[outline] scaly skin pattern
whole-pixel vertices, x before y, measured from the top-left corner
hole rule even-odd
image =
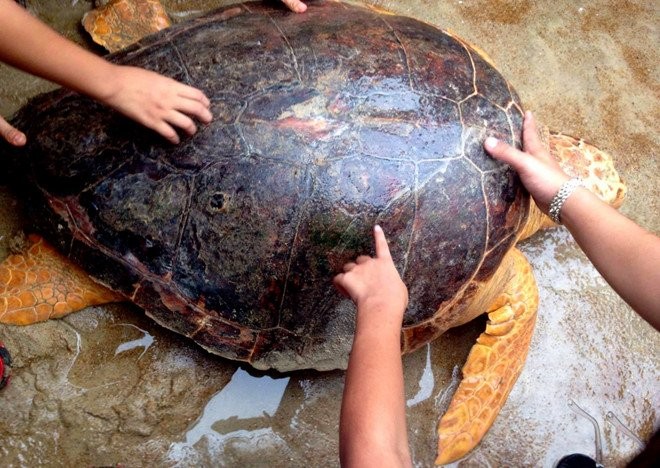
[[[504,275],[509,282],[488,309],[489,319],[485,332],[480,335],[472,349],[462,370],[463,378],[445,414],[440,421],[438,431],[439,435],[437,465],[447,464],[463,457],[476,446],[492,424],[508,396],[522,370],[528,351],[534,327],[538,305],[538,291],[530,265],[522,253],[514,248],[507,254],[496,276]]]
[[[560,165],[570,176],[579,177],[584,181],[588,189],[614,208],[618,208],[622,205],[626,192],[626,186],[614,166],[613,158],[607,153],[583,140],[559,133],[552,132],[549,139],[550,152],[558,160]]]
[[[37,236],[30,236],[31,245],[24,254],[9,256],[0,266],[0,323],[23,325],[61,317],[89,306],[125,300],[122,296],[93,281],[84,271],[67,260]]]
[[[92,37],[94,41],[112,52],[118,51],[128,45],[135,43],[143,37],[169,27],[171,22],[164,8],[158,0],[112,0],[105,5],[85,14],[82,20],[83,26]]]

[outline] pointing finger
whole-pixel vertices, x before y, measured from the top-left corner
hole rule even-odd
[[[289,7],[289,9],[297,13],[301,13],[305,11],[306,11],[307,7],[308,6],[301,1],[299,0],[283,0],[283,3]]]
[[[523,160],[529,156],[510,145],[499,140],[493,137],[487,137],[484,143],[484,147],[489,154],[494,158],[509,164],[518,171],[520,170]]]
[[[375,243],[376,257],[379,258],[391,259],[391,255],[386,238],[382,229],[378,224],[374,228],[374,237]]]

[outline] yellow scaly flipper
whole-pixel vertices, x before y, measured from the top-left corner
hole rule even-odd
[[[534,327],[538,305],[538,291],[529,262],[519,250],[514,248],[503,261],[502,267],[509,265],[510,279],[504,290],[496,299],[488,310],[489,320],[485,332],[480,335],[472,349],[463,368],[463,378],[445,414],[440,421],[438,431],[439,438],[436,464],[440,465],[452,462],[464,456],[477,445],[494,421],[522,370],[528,351]]]
[[[93,281],[83,270],[72,264],[63,256],[56,251],[41,238],[33,235],[28,238],[30,244],[24,253],[10,256],[0,264],[0,323],[25,325],[60,317],[92,305],[96,305],[125,300],[122,296]]]

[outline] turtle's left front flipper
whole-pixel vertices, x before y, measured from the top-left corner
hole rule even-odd
[[[96,305],[125,300],[122,296],[93,281],[82,269],[72,264],[38,236],[29,236],[30,244],[24,253],[10,256],[0,264],[0,323],[24,325],[60,317],[92,305]]]
[[[115,52],[137,42],[144,37],[169,27],[172,23],[165,9],[159,0],[112,0],[86,13],[82,19],[82,25],[96,43],[104,47],[111,52]]]
[[[514,247],[506,256],[496,274],[505,274],[509,276],[503,291],[491,305],[488,311],[489,319],[485,332],[481,334],[472,348],[462,372],[463,378],[446,412],[440,421],[438,429],[439,440],[436,464],[440,465],[452,462],[464,456],[478,444],[495,419],[522,370],[528,351],[533,332],[538,304],[538,291],[529,263],[520,251]]]

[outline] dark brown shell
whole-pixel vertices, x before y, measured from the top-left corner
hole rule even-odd
[[[476,51],[444,32],[415,20],[333,2],[314,2],[303,16],[257,2],[228,8],[165,30],[112,57],[113,61],[149,68],[200,88],[211,98],[214,121],[176,147],[98,103],[63,90],[36,98],[13,121],[28,132],[29,146],[15,161],[29,178],[21,182],[35,228],[98,280],[125,294],[158,322],[189,337],[212,352],[262,368],[285,370],[310,367],[325,369],[344,366],[353,336],[354,306],[333,289],[332,278],[346,261],[372,250],[371,227],[378,222],[386,231],[394,259],[411,293],[404,324],[410,328],[429,319],[460,293],[453,316],[469,309],[468,285],[491,277],[527,215],[527,199],[512,171],[488,158],[480,144],[488,133],[518,145],[522,118],[518,99],[505,81]],[[415,347],[454,324],[435,325]]]

